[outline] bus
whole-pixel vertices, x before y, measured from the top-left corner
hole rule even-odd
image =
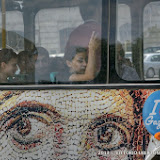
[[[160,97],[160,67],[157,67],[160,60],[157,52],[150,60],[151,68],[145,68],[145,49],[160,46],[160,0],[1,0],[0,5],[1,9],[0,14],[0,121],[0,160],[112,160],[145,160],[158,159],[160,154],[160,105],[159,107]],[[159,71],[155,75],[155,69]]]

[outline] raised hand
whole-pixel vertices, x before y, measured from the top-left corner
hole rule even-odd
[[[98,50],[100,50],[101,42],[100,38],[98,38],[99,36],[97,32],[96,34],[94,30],[92,33],[88,47],[89,49],[89,53],[94,53]]]

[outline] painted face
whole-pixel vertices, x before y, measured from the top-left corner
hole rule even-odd
[[[70,69],[71,74],[72,73],[79,74],[83,74],[85,71],[87,63],[87,54],[84,52],[79,52],[81,53],[77,53],[76,55],[72,60],[72,61],[67,64]]]
[[[3,74],[4,72],[9,78],[9,76],[13,76],[15,73],[17,69],[17,62],[18,62],[17,58],[12,58],[9,62],[5,64],[5,66],[3,70]]]
[[[144,91],[116,90],[96,90],[66,90],[22,91],[0,91],[1,102],[0,107],[0,147],[0,153],[2,153],[2,159],[15,159],[16,156],[20,159],[42,159],[46,160],[61,159],[100,160],[114,160],[143,159],[143,154],[137,155],[128,154],[132,151],[142,150],[147,144],[146,134],[144,128],[141,117],[141,111],[139,107],[142,107],[142,102],[151,92]],[[136,97],[133,101],[132,97]],[[140,157],[133,157],[135,156],[142,156]]]

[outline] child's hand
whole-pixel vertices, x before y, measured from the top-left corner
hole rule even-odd
[[[101,41],[98,37],[98,33],[94,33],[96,32],[94,30],[92,33],[88,47],[89,47],[89,54],[91,52],[92,53],[96,53],[97,50],[100,50],[101,42]]]

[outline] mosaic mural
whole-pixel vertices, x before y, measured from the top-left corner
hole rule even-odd
[[[43,90],[41,91],[1,91],[0,96],[0,160],[54,160],[99,160],[119,160],[144,159],[144,154],[142,154],[147,148],[150,136],[143,125],[142,116],[142,111],[143,105],[146,99],[154,90],[74,90]]]

